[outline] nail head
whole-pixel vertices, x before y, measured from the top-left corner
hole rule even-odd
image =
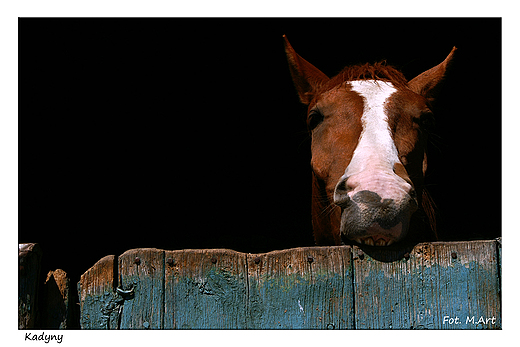
[[[457,259],[457,253],[456,252],[452,252],[451,255],[452,259]]]
[[[139,265],[141,261],[139,257],[135,257],[134,262],[135,264]]]

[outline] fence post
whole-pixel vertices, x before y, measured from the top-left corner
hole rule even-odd
[[[78,285],[78,292],[80,304],[80,327],[83,329],[119,329],[119,311],[121,303],[115,291],[117,278],[114,274],[117,269],[117,258],[112,254],[101,259],[92,267],[83,274]]]
[[[18,290],[18,325],[19,329],[31,329],[35,327],[35,323],[38,317],[37,306],[38,308],[38,285],[40,278],[40,272],[42,252],[39,245],[36,243],[28,243],[24,244],[19,244],[19,267]]]
[[[71,298],[70,281],[66,272],[60,269],[49,271],[43,287],[41,302],[41,327],[48,329],[66,329],[71,327],[74,314],[74,304]]]

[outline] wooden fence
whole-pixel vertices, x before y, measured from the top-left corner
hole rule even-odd
[[[42,253],[38,244],[32,243],[30,244],[19,244],[18,298],[18,309],[19,313],[18,318],[18,325],[20,329],[33,328],[35,325],[38,295],[40,278],[39,277]]]
[[[72,287],[69,279],[66,273],[62,270],[49,271],[44,279],[40,274],[41,266],[42,252],[38,244],[32,243],[26,244],[19,244],[19,269],[18,292],[18,308],[19,312],[18,323],[19,329],[35,329],[39,328],[52,329],[66,329],[74,325],[73,321],[77,319],[76,310],[76,306],[72,297]]]
[[[352,246],[298,248],[261,254],[247,254],[224,249],[171,251],[156,249],[132,249],[117,257],[107,255],[81,276],[78,288],[80,303],[80,323],[82,329],[501,329],[500,265],[501,245],[499,240],[485,241],[421,243],[412,248],[397,251],[367,247],[363,249]]]

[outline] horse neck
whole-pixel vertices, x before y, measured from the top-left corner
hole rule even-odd
[[[332,201],[330,201],[326,193],[325,183],[317,178],[313,172],[312,177],[312,205],[311,209],[313,230],[315,241],[317,245],[341,245],[342,243],[339,229],[341,216],[339,207],[335,206]]]

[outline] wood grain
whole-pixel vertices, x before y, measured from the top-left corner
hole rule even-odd
[[[164,325],[163,321],[164,313],[164,278],[165,274],[164,261],[164,250],[160,250],[153,248],[145,248],[141,249],[135,249],[127,251],[119,257],[118,263],[119,267],[119,286],[122,291],[133,291],[133,294],[128,294],[128,300],[125,300],[121,315],[121,327],[128,329],[162,329]]]
[[[83,274],[78,284],[78,293],[80,304],[80,325],[82,329],[117,329],[119,325],[118,313],[120,306],[115,293],[115,288],[117,284],[117,276],[115,275],[117,258],[113,255],[108,255],[100,260],[92,267]]]
[[[28,243],[24,244],[19,244],[19,261],[18,284],[18,325],[19,329],[34,329],[37,316],[37,308],[38,292],[40,277],[40,272],[42,252],[40,246],[36,243]]]
[[[230,250],[220,249],[200,250],[166,251],[165,258],[169,261],[166,267],[165,296],[165,329],[199,329],[203,328],[224,329],[244,329],[248,327],[248,296],[246,258],[244,254]]]
[[[249,275],[249,286],[250,328],[261,329],[341,329],[353,327],[352,315],[353,311],[350,260],[350,247],[317,247],[299,248],[273,252],[257,255],[248,255]]]
[[[83,276],[79,287],[82,300],[82,328],[139,329],[501,329],[500,274],[500,248],[497,240],[469,242],[425,243],[398,250],[390,248],[341,246],[297,248],[260,254],[247,254],[224,249],[188,250],[167,251],[158,249],[136,249],[127,251],[118,258],[118,276],[114,277],[113,266],[114,258],[109,257],[99,262]]]
[[[74,303],[71,299],[71,295],[70,280],[66,272],[60,269],[48,272],[43,288],[42,299],[41,328],[48,329],[66,329],[70,326],[73,315],[73,308]]]
[[[354,282],[356,329],[496,329],[501,327],[498,264],[496,241],[471,241],[473,242],[425,243],[416,245],[408,256],[391,262],[374,260],[383,256],[381,251],[373,251],[371,255],[362,252],[356,247],[354,252],[365,256],[354,258]],[[481,317],[488,321],[484,324],[478,322]],[[387,253],[386,257],[393,256]]]

